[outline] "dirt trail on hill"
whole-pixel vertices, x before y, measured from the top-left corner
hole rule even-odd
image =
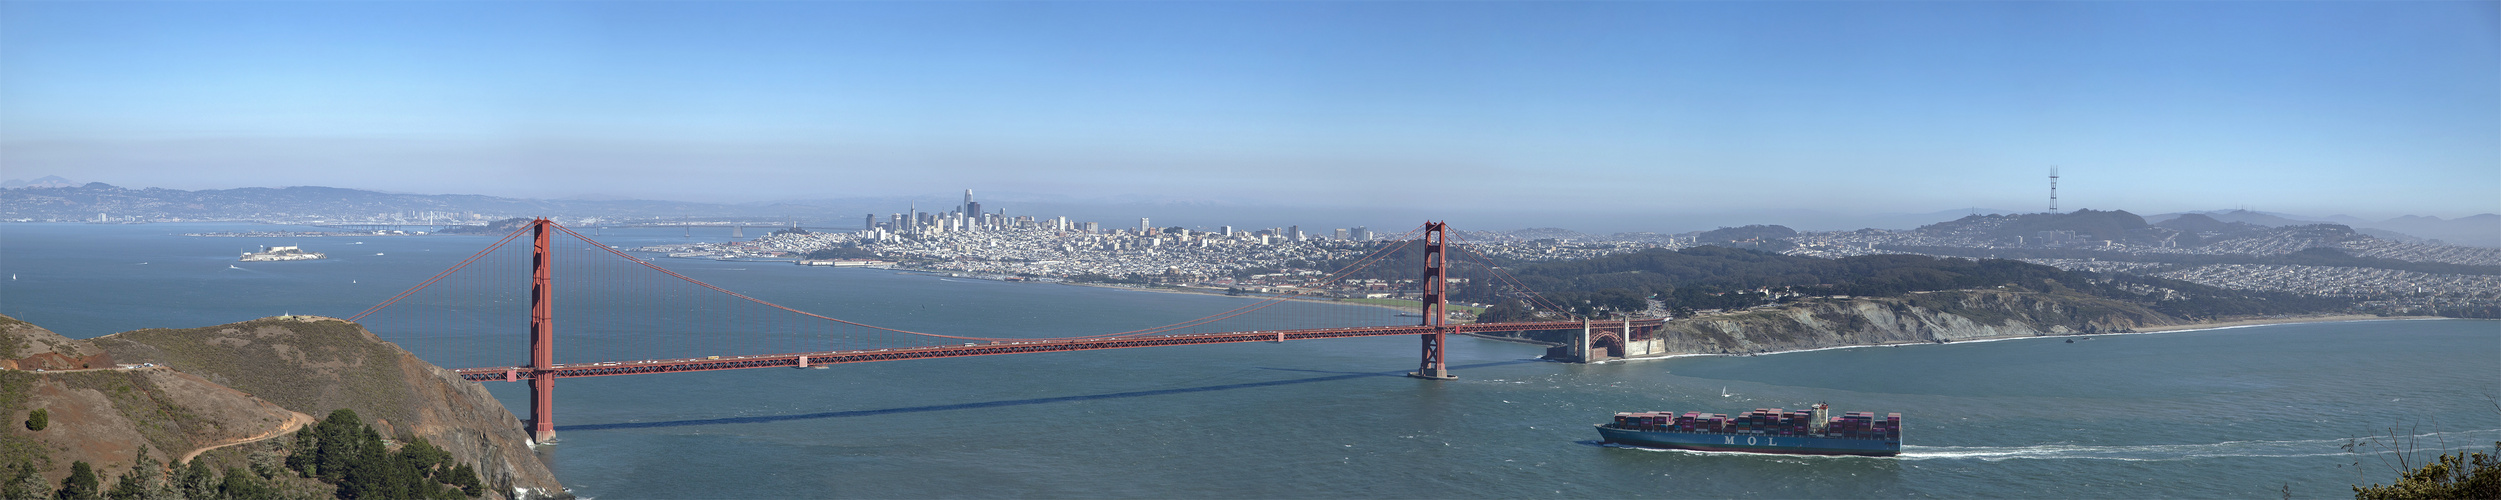
[[[261,441],[292,433],[308,425],[317,423],[316,419],[304,413],[290,411],[288,420],[277,429],[247,438],[232,440],[190,451],[182,455],[175,463],[185,463],[190,461],[200,454],[219,448]]]

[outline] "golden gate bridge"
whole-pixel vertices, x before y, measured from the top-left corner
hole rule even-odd
[[[453,345],[427,357],[458,363],[482,363],[493,350],[477,344],[509,342],[518,317],[527,316],[527,356],[521,364],[453,369],[464,380],[529,383],[530,414],[524,419],[530,439],[543,443],[554,440],[554,382],[561,378],[661,374],[764,368],[818,368],[833,364],[1152,347],[1413,335],[1420,339],[1419,366],[1408,376],[1434,380],[1453,380],[1443,359],[1448,336],[1453,334],[1578,329],[1586,333],[1576,351],[1641,339],[1664,321],[1656,318],[1594,321],[1583,319],[1482,323],[1452,323],[1448,310],[1450,235],[1446,223],[1431,221],[1316,282],[1337,283],[1412,244],[1422,244],[1421,322],[1389,325],[1366,307],[1317,308],[1292,296],[1267,296],[1221,312],[1152,327],[1097,334],[1049,337],[950,335],[907,330],[821,315],[725,289],[641,259],[546,219],[537,219],[440,273],[348,319],[407,339],[442,339]],[[588,332],[568,335],[568,357],[557,359],[558,278],[569,277],[566,294],[595,304],[590,314],[565,316]],[[1525,292],[1527,288],[1486,262],[1487,278],[1505,281]],[[525,259],[504,247],[526,235],[531,242]],[[1529,292],[1526,301],[1539,309],[1569,313]],[[527,296],[513,295],[521,268],[527,268]]]

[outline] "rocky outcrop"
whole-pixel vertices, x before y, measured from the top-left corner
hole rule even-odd
[[[2162,314],[2140,305],[2085,296],[1991,290],[1970,290],[1918,293],[1892,298],[1816,299],[1800,303],[1741,312],[1672,320],[1646,339],[1625,341],[1598,334],[1593,357],[1650,357],[1686,354],[1743,354],[1846,346],[1950,342],[1968,340],[2123,332],[2145,327],[2185,324],[2186,320]],[[1556,355],[1569,350],[1557,348]]]
[[[521,423],[480,385],[421,360],[355,324],[331,317],[285,316],[203,328],[135,330],[97,338],[91,341],[125,363],[155,362],[258,396],[291,410],[321,416],[338,409],[351,409],[388,437],[421,437],[453,454],[456,460],[473,464],[485,483],[496,493],[528,492],[521,496],[563,495],[562,486],[530,447]]]

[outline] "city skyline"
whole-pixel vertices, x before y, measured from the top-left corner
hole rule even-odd
[[[2060,169],[2059,209],[2123,209],[2145,214],[2240,207],[2312,215],[2457,217],[2501,210],[2488,195],[2501,185],[2501,92],[2500,7],[2481,2],[2357,3],[1229,3],[1195,4],[1005,3],[4,3],[0,9],[0,164],[12,179],[55,175],[127,186],[190,189],[315,185],[397,192],[563,199],[630,198],[731,203],[940,195],[968,187],[1013,201],[1085,205],[1156,204],[1395,214],[1928,213],[1960,208],[2045,210],[2050,168]]]

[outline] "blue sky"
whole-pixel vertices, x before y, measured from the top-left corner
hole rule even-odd
[[[0,174],[187,189],[296,185],[533,197],[633,197],[735,202],[861,196],[946,195],[960,189],[1059,200],[1179,201],[1434,213],[1928,212],[1963,207],[2045,209],[2047,169],[2062,168],[2061,208],[2127,209],[2141,213],[2240,207],[2307,214],[2464,216],[2501,207],[2501,2],[167,2],[0,1]]]

